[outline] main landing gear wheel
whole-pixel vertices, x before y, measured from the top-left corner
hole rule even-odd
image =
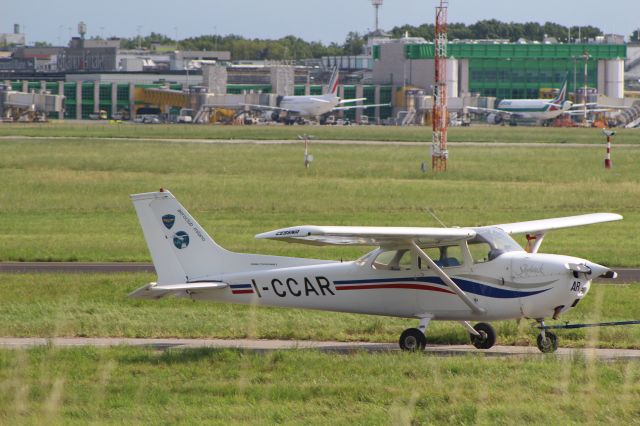
[[[426,338],[423,332],[416,328],[409,328],[402,333],[400,337],[399,343],[400,347],[403,351],[421,351],[425,349],[426,343]]]
[[[558,347],[558,340],[557,336],[553,333],[549,331],[545,331],[544,337],[542,333],[538,335],[537,340],[537,346],[541,352],[546,353],[552,353],[556,351]]]
[[[471,341],[474,346],[479,349],[489,349],[495,344],[496,340],[496,333],[494,328],[490,324],[486,323],[477,323],[473,328],[481,335],[477,336],[473,334],[470,334]]]

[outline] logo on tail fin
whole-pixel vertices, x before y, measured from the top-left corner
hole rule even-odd
[[[338,85],[339,71],[337,66],[336,66],[333,71],[329,82],[329,93],[333,95],[337,94]]]
[[[567,94],[567,87],[568,81],[566,78],[561,89],[556,99],[557,102],[563,102],[566,100]]]
[[[186,232],[182,231],[179,231],[173,235],[173,242],[176,248],[181,249],[186,248],[189,244],[189,236]]]
[[[170,214],[169,214],[162,216],[162,221],[164,225],[167,229],[171,229],[173,226],[175,222],[175,216]]]

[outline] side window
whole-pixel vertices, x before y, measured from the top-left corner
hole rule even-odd
[[[400,269],[404,270],[408,270],[413,268],[412,261],[412,254],[410,250],[406,250],[402,255],[402,256],[399,260],[399,265]]]
[[[485,242],[477,242],[468,244],[469,250],[474,263],[482,263],[486,262],[490,260],[489,254],[491,250],[491,246]]]
[[[464,258],[462,250],[459,245],[454,245],[450,246],[426,248],[422,250],[441,268],[460,266],[464,264]],[[420,269],[427,269],[427,265],[419,257],[418,262]]]
[[[390,251],[387,251],[380,253],[373,263],[372,266],[376,269],[403,270],[412,269],[412,256],[410,250],[394,250]]]
[[[440,261],[440,248],[436,247],[432,247],[434,248],[423,248],[423,250],[438,266],[442,266],[441,262]],[[421,259],[423,258],[418,258],[418,263],[419,269],[427,269],[428,265]]]
[[[454,246],[441,247],[441,261],[444,267],[451,267],[460,266],[464,264],[464,259],[461,247],[458,245],[452,245]]]

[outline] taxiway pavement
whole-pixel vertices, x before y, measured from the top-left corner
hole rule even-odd
[[[132,338],[90,338],[68,337],[42,338],[23,338],[1,337],[0,342],[0,348],[24,349],[41,346],[72,347],[88,346],[103,347],[123,346],[146,347],[156,350],[165,350],[173,348],[205,348],[242,350],[260,352],[267,352],[281,350],[317,350],[322,352],[349,353],[361,351],[372,352],[399,352],[398,344],[391,343],[349,342],[325,341],[268,340],[239,339],[235,340],[213,339],[168,339],[156,338],[152,339]],[[486,356],[511,357],[523,356],[544,357],[552,356],[567,357],[580,357],[588,359],[614,360],[621,359],[640,359],[640,350],[618,349],[570,348],[560,348],[553,354],[542,354],[536,347],[522,346],[496,346],[487,350],[480,350],[470,345],[427,345],[424,353],[436,356],[462,356],[472,354],[482,354]]]

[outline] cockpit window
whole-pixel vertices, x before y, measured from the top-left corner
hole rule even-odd
[[[497,228],[479,228],[475,230],[477,234],[475,237],[467,242],[470,253],[475,263],[479,263],[491,261],[504,253],[514,251],[524,251],[524,249],[512,238],[505,232]]]

